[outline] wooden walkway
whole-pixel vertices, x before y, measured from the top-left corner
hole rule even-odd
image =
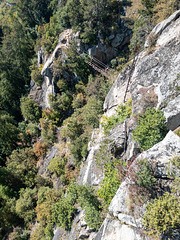
[[[103,75],[108,78],[110,78],[110,77],[105,70],[104,70],[100,68],[93,62],[86,62],[97,71]]]
[[[108,65],[105,64],[98,59],[94,57],[90,56],[87,54],[83,52],[82,51],[81,55],[85,60],[85,62],[97,71],[102,75],[106,77],[111,79],[111,75],[109,71],[110,70]],[[89,59],[86,59],[87,58]]]

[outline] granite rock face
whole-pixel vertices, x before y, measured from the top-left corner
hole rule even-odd
[[[145,45],[146,49],[137,56],[135,61],[131,61],[128,65],[119,75],[106,97],[104,104],[104,111],[106,116],[112,116],[119,104],[123,103],[126,93],[126,100],[131,97],[132,99],[132,105],[133,117],[118,125],[110,131],[109,135],[105,136],[101,128],[93,132],[91,140],[88,147],[88,157],[82,162],[78,184],[88,184],[98,189],[104,177],[103,169],[98,168],[95,157],[101,146],[106,139],[111,142],[108,146],[112,153],[116,155],[125,157],[127,161],[133,160],[128,171],[127,175],[121,184],[116,194],[110,204],[108,214],[98,232],[89,229],[84,219],[84,211],[79,209],[72,226],[70,233],[65,233],[59,228],[57,228],[53,240],[58,240],[62,239],[71,240],[83,239],[94,240],[152,240],[143,233],[143,228],[141,216],[144,214],[146,201],[142,206],[132,204],[133,193],[132,191],[134,184],[133,179],[133,175],[137,170],[137,164],[140,159],[146,160],[155,167],[154,172],[154,176],[167,186],[169,186],[167,175],[166,166],[171,158],[175,156],[180,156],[180,137],[174,133],[172,131],[180,126],[180,82],[179,78],[180,70],[180,11],[178,11],[169,18],[156,26],[152,31],[151,36],[156,35],[153,47],[149,36]],[[148,150],[140,154],[138,146],[134,141],[132,132],[137,124],[136,118],[134,116],[145,112],[146,107],[154,107],[159,108],[163,111],[166,118],[169,131],[165,138]],[[89,49],[89,53],[103,61],[110,59],[115,55],[118,44],[123,44],[122,36],[120,34],[108,36],[113,45],[109,49],[101,43]],[[52,86],[50,71],[53,61],[53,54],[45,63],[42,73],[47,79],[49,86]],[[54,149],[50,155],[46,157],[44,164],[48,165],[53,156]],[[47,166],[43,165],[40,170],[42,175]],[[38,96],[42,99],[46,99],[43,94]],[[126,92],[128,80],[130,81],[127,93]]]
[[[147,48],[136,57],[135,66],[133,70],[131,64],[124,70],[120,74],[113,85],[104,102],[104,110],[107,115],[112,115],[116,107],[123,102],[130,70],[132,68],[133,72],[131,77],[128,92],[129,96],[132,96],[133,113],[136,114],[143,113],[147,107],[159,107],[164,111],[167,121],[168,127],[171,131],[175,129],[180,125],[179,108],[179,92],[180,79],[179,81],[180,66],[179,62],[180,58],[180,11],[177,11],[166,20],[155,27],[150,35],[157,33],[157,38],[153,47]],[[148,47],[147,42],[144,46]]]
[[[138,231],[138,227],[137,229],[133,228],[132,227],[122,223],[118,220],[113,220],[109,215],[104,221],[99,231],[94,240],[124,240],[128,239],[129,240],[141,240],[141,239],[145,240],[149,240],[149,238],[145,236],[141,233]]]
[[[135,240],[152,239],[143,234],[140,230],[142,227],[142,223],[141,218],[136,214],[140,215],[144,213],[144,208],[139,209],[136,205],[133,214],[130,208],[130,202],[132,194],[131,189],[133,183],[130,175],[137,171],[137,163],[139,159],[144,159],[148,161],[152,164],[156,162],[155,177],[164,180],[167,176],[167,172],[165,167],[169,162],[170,159],[176,156],[180,156],[180,137],[175,134],[171,131],[170,131],[163,140],[155,145],[151,148],[149,150],[145,151],[136,158],[132,164],[131,171],[126,179],[122,183],[119,188],[116,194],[112,200],[109,207],[109,214],[106,218],[101,227],[95,239],[95,240],[110,239],[115,240],[113,239],[123,240],[130,239]],[[112,220],[115,216],[118,220]]]
[[[144,214],[146,201],[143,206],[134,205],[132,210],[132,198],[135,193],[131,191],[134,189],[133,174],[137,171],[138,161],[141,159],[147,160],[151,165],[155,166],[154,175],[164,188],[170,186],[170,181],[167,173],[166,166],[173,157],[180,156],[180,137],[171,131],[180,126],[180,82],[179,78],[180,68],[180,11],[177,11],[168,19],[156,26],[151,35],[156,34],[156,38],[153,46],[147,45],[150,40],[150,36],[147,40],[145,45],[146,49],[137,56],[135,60],[135,64],[132,62],[122,71],[114,83],[105,100],[104,105],[104,111],[106,116],[110,116],[114,114],[116,109],[119,104],[123,103],[128,80],[130,80],[126,101],[130,97],[132,97],[132,106],[133,114],[139,114],[144,113],[147,107],[154,107],[159,108],[163,111],[167,121],[167,126],[170,131],[162,141],[158,143],[148,150],[138,154],[138,148],[132,137],[132,131],[138,123],[132,119],[128,120],[127,127],[127,138],[126,159],[135,158],[125,179],[121,184],[109,207],[109,212],[94,240],[122,240],[131,239],[133,240],[142,239],[150,240],[151,238],[143,234],[143,228],[141,216]],[[117,142],[122,145],[121,140],[124,132],[118,133],[119,126],[116,131],[112,130],[116,136]]]
[[[96,163],[95,155],[96,153],[99,149],[102,142],[104,138],[102,137],[104,137],[102,132],[97,130],[97,131],[95,130],[92,135],[91,141],[89,144],[88,149],[89,153],[87,158],[84,163],[81,167],[80,173],[79,184],[88,184],[92,186],[98,186],[102,181],[104,176],[103,169],[99,168]]]
[[[43,67],[41,71],[41,74],[43,78],[42,86],[38,87],[37,85],[32,83],[31,86],[30,97],[34,99],[42,108],[43,109],[50,108],[50,105],[48,99],[48,95],[50,94],[54,95],[55,93],[55,88],[53,80],[53,71],[52,69],[54,60],[58,57],[60,52],[61,52],[61,58],[66,58],[66,56],[64,50],[68,47],[69,43],[69,41],[73,38],[72,29],[67,29],[60,35],[58,44],[57,45],[52,54],[47,58],[42,47],[38,52],[38,65],[43,64]]]

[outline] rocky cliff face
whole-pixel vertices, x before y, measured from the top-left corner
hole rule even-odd
[[[147,159],[150,164],[155,164],[155,174],[161,183],[168,186],[166,166],[171,158],[175,156],[180,156],[180,137],[172,132],[180,126],[180,82],[179,78],[180,70],[180,11],[176,11],[172,16],[155,27],[145,43],[145,50],[137,55],[134,61],[130,63],[118,76],[107,96],[104,103],[104,113],[107,117],[113,115],[117,106],[129,98],[132,98],[132,117],[123,123],[116,126],[110,133],[108,137],[104,135],[101,128],[94,131],[88,147],[89,154],[81,166],[80,176],[78,180],[79,184],[89,184],[97,188],[102,182],[104,175],[103,169],[97,166],[95,158],[96,153],[107,138],[111,143],[105,146],[117,154],[123,155],[127,162],[134,159],[129,172],[120,186],[109,207],[108,213],[99,231],[96,232],[89,228],[84,220],[84,214],[82,210],[78,208],[78,213],[75,219],[70,233],[65,232],[60,228],[56,229],[53,240],[67,239],[72,240],[78,239],[111,240],[135,240],[152,239],[145,235],[141,217],[145,211],[145,204],[148,200],[142,205],[134,204],[132,212],[132,191],[133,187],[132,174],[137,171],[136,166],[139,159]],[[140,153],[137,143],[133,142],[132,131],[137,124],[135,116],[144,112],[147,107],[161,108],[166,118],[169,132],[163,140],[148,150]],[[53,84],[51,74],[51,67],[53,63],[53,59],[59,48],[64,48],[68,42],[64,42],[65,34],[50,58],[46,60],[42,72],[45,77],[44,83],[52,88],[47,87],[43,96],[45,104],[43,107],[49,107],[46,101],[48,92],[53,89]],[[54,147],[51,154],[48,155],[44,164],[48,165],[50,160],[57,153]],[[114,46],[116,49],[116,42],[123,43],[121,36],[113,36]],[[89,50],[93,56],[99,51],[97,46]]]
[[[43,78],[42,86],[38,87],[37,85],[32,82],[31,85],[30,97],[36,100],[36,101],[42,108],[43,109],[50,108],[48,97],[49,94],[55,94],[55,90],[53,78],[53,71],[52,69],[54,60],[59,56],[59,52],[61,52],[61,57],[65,59],[66,57],[64,50],[65,49],[69,46],[69,42],[72,38],[73,36],[72,31],[71,29],[67,29],[67,30],[63,32],[59,38],[59,42],[53,52],[48,58],[44,53],[44,49],[40,49],[38,52],[38,65],[43,64],[43,67],[41,71],[41,74]]]
[[[30,97],[34,99],[43,109],[50,108],[48,100],[48,95],[56,93],[54,84],[55,86],[53,75],[53,66],[54,62],[57,58],[57,57],[61,56],[61,59],[65,60],[66,58],[65,50],[69,45],[72,40],[75,40],[78,48],[79,53],[86,52],[91,56],[95,57],[101,61],[107,63],[112,59],[117,56],[118,52],[124,48],[126,48],[129,43],[131,34],[131,30],[129,30],[125,25],[123,21],[121,24],[122,25],[121,29],[117,34],[113,34],[109,36],[109,44],[105,43],[100,34],[98,37],[98,41],[97,45],[92,45],[92,46],[82,43],[79,36],[79,32],[73,33],[72,29],[67,29],[60,35],[58,44],[52,53],[49,57],[45,54],[44,49],[41,48],[38,52],[38,65],[43,64],[43,67],[41,71],[41,74],[43,78],[42,86],[38,87],[34,82],[31,82],[31,86]],[[73,76],[70,77],[73,79]]]
[[[180,67],[179,63],[180,53],[180,46],[179,42],[180,32],[180,11],[177,11],[169,18],[156,26],[153,30],[145,44],[146,49],[137,56],[135,65],[128,90],[128,94],[132,95],[133,107],[133,113],[138,114],[144,112],[145,108],[150,107],[159,107],[163,110],[166,117],[169,129],[173,130],[179,126],[179,118],[180,120],[179,111],[179,77]],[[128,75],[132,65],[129,65],[119,76],[105,99],[104,110],[109,116],[115,107],[123,102],[128,79]]]
[[[180,106],[179,102],[180,94],[179,90],[180,82],[179,78],[180,66],[179,61],[180,57],[179,52],[180,54],[180,11],[176,11],[172,16],[155,27],[145,43],[145,50],[136,57],[136,61],[128,90],[128,95],[132,97],[133,114],[143,113],[147,107],[154,107],[162,109],[167,120],[167,125],[170,130],[176,129],[180,124]],[[136,205],[133,214],[130,210],[130,203],[129,199],[133,198],[130,190],[132,183],[130,174],[122,183],[119,188],[109,207],[109,212],[95,239],[98,240],[117,239],[121,240],[130,239],[149,239],[149,237],[145,236],[142,230],[141,220],[140,216],[145,212],[143,206],[138,208],[138,204]],[[137,157],[131,166],[135,173],[137,171],[135,170],[138,159],[147,159],[152,164],[153,160],[157,163],[155,172],[161,180],[166,179],[167,175],[165,166],[173,156],[180,156],[180,137],[170,131],[162,142],[157,144],[147,151],[144,152]],[[107,115],[112,115],[116,107],[123,102],[128,79],[131,68],[131,64],[120,74],[112,87],[105,100],[104,109]],[[132,144],[127,147],[133,148]],[[179,239],[177,235],[175,239]],[[131,126],[134,125],[129,122]]]
[[[126,89],[129,79],[130,82],[126,98],[126,101],[131,95],[132,99],[133,114],[143,113],[147,107],[154,107],[162,109],[167,120],[169,130],[175,130],[180,124],[180,96],[179,92],[180,82],[179,78],[180,68],[180,11],[176,11],[170,18],[159,24],[153,30],[145,44],[145,50],[136,56],[135,65],[131,63],[122,71],[114,83],[104,102],[104,111],[107,116],[111,116],[119,104],[123,103]],[[86,230],[83,236],[76,234],[82,232],[82,227],[76,225],[76,233],[72,239],[76,239],[115,240],[133,240],[150,239],[143,231],[141,215],[142,216],[145,210],[144,205],[139,207],[136,203],[132,212],[131,207],[132,193],[131,191],[133,183],[131,180],[131,173],[121,184],[109,207],[109,212],[100,229],[96,235],[92,235]],[[137,145],[133,141],[131,131],[135,128],[136,122],[131,118],[127,123],[127,140],[126,157],[129,161],[133,155],[136,157],[131,167],[132,172],[136,172],[136,164],[139,159],[148,159],[149,163],[156,163],[155,174],[163,184],[169,184],[164,182],[167,176],[166,167],[170,158],[180,155],[180,137],[170,131],[167,135],[164,140],[157,144],[147,151],[145,151],[139,155]],[[104,138],[101,129],[98,135],[97,133],[93,144],[89,149],[89,154],[81,169],[80,184],[90,183],[90,185],[97,186],[102,180],[103,176],[103,172],[100,173],[95,162],[95,153],[102,143]],[[122,151],[125,143],[125,125],[121,124],[111,131],[110,136],[117,145]],[[150,36],[154,36],[152,40]]]

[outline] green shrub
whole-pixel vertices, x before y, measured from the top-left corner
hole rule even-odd
[[[41,110],[39,106],[33,99],[26,97],[22,97],[21,100],[21,111],[24,118],[26,120],[30,122],[34,122],[32,123],[38,122],[41,117]]]
[[[161,141],[165,136],[167,132],[166,124],[166,120],[163,114],[160,110],[156,110],[151,108],[147,108],[145,113],[139,116],[138,123],[139,124],[133,132],[133,136],[135,141],[139,142],[140,146],[140,147],[142,150],[146,150],[150,148],[155,144]]]
[[[56,157],[51,160],[49,165],[48,168],[50,171],[54,172],[57,177],[61,175],[61,174],[64,175],[65,173],[65,166],[67,162],[67,159],[66,159],[62,157]]]
[[[112,199],[115,195],[120,184],[120,180],[119,178],[117,169],[115,167],[114,162],[110,162],[105,164],[105,176],[102,183],[101,187],[99,188],[97,193],[100,198],[104,200],[103,201],[106,207],[108,207]]]
[[[32,70],[31,74],[31,78],[36,84],[36,85],[40,87],[42,84],[43,79],[41,73],[39,69],[38,68],[33,70]]]
[[[153,17],[153,21],[155,24],[156,25],[160,22],[166,19],[177,10],[179,9],[179,1],[177,0],[158,0],[155,5],[153,9],[154,15],[153,13],[152,19]]]
[[[117,110],[116,111],[116,115],[111,116],[109,117],[103,116],[103,118],[101,122],[102,128],[103,126],[104,134],[108,134],[110,130],[114,128],[117,124],[123,123],[125,119],[129,118],[132,112],[131,99],[129,99],[128,102],[123,105],[118,106]]]
[[[99,201],[96,196],[92,187],[87,185],[77,185],[77,189],[78,197],[77,201],[84,210],[85,208],[85,220],[87,224],[90,228],[97,229],[100,227],[100,224],[102,220],[100,216],[101,210],[101,206]]]
[[[71,94],[67,91],[68,92],[63,92],[60,94],[58,94],[55,96],[51,94],[48,95],[48,100],[50,104],[50,105],[53,109],[59,119],[65,119],[63,118],[67,117],[69,111],[71,107],[72,99],[72,98]]]
[[[69,184],[66,194],[66,197],[62,197],[56,204],[53,208],[53,212],[52,217],[53,215],[53,221],[57,223],[59,225],[64,229],[70,229],[72,222],[73,218],[75,215],[77,209],[76,208],[74,205],[78,197],[77,190],[77,185],[72,182],[73,183]]]
[[[111,64],[112,68],[115,68],[116,67],[118,63],[116,58],[111,60]]]
[[[27,188],[25,189],[21,189],[20,192],[20,196],[19,198],[16,202],[16,212],[18,215],[19,216],[24,219],[25,223],[27,224],[32,221],[35,217],[36,216],[35,212],[35,208],[37,199],[37,189],[35,188],[33,189]]]
[[[73,218],[75,215],[77,209],[74,205],[75,203],[79,203],[79,205],[83,208],[81,209],[85,209],[85,220],[87,224],[90,228],[97,229],[98,229],[102,220],[100,216],[101,210],[100,202],[98,201],[97,197],[94,193],[94,192],[93,188],[87,185],[80,185],[72,183],[68,186],[66,197],[63,197],[55,206],[53,210],[53,218],[55,222],[65,229],[69,229],[71,226]]]
[[[53,144],[56,140],[57,138],[56,133],[57,127],[57,123],[59,119],[56,112],[50,109],[46,110],[43,110],[43,118],[40,119],[41,129],[41,134],[43,142],[44,143],[48,146]]]
[[[152,188],[157,182],[156,178],[154,177],[154,173],[152,167],[152,166],[148,161],[147,159],[143,160],[145,159],[140,159],[138,162],[138,170],[135,174],[135,175],[137,179],[137,184],[141,187],[149,189],[147,190],[152,190]]]
[[[19,131],[17,127],[16,128],[16,123],[13,117],[9,115],[6,111],[0,110],[0,127],[1,125],[0,132],[0,160],[4,160],[2,156],[5,155],[9,155],[12,151],[12,150],[16,148],[18,139],[18,135]]]
[[[38,193],[38,199],[36,209],[37,216],[37,220],[39,223],[39,228],[37,228],[37,232],[36,230],[34,236],[32,239],[37,239],[39,240],[43,238],[41,237],[45,235],[47,236],[43,239],[53,239],[51,238],[47,238],[47,237],[52,235],[52,228],[50,228],[50,226],[53,222],[53,210],[55,206],[63,197],[64,193],[62,189],[58,190],[58,191],[54,189],[47,187],[40,187]],[[38,235],[42,234],[41,235],[41,236]]]
[[[149,234],[155,234],[160,235],[161,233],[168,232],[170,235],[172,230],[180,227],[180,198],[178,198],[166,192],[163,196],[158,199],[156,199],[151,203],[147,204],[146,208],[146,212],[143,218],[144,220],[144,225],[149,232]]]
[[[39,41],[37,41],[36,48],[39,45],[45,48],[46,53],[49,54],[54,50],[58,42],[58,38],[59,34],[62,30],[61,26],[59,24],[57,19],[57,15],[55,14],[50,18],[50,22],[42,25],[38,27]]]
[[[93,229],[99,229],[100,225],[102,222],[102,218],[100,216],[100,209],[99,209],[93,205],[87,205],[85,208],[85,219],[84,219],[88,226],[89,227]]]
[[[28,230],[25,230],[19,227],[15,227],[17,228],[13,228],[13,232],[12,232],[8,235],[8,239],[11,240],[28,240],[30,236],[30,234]]]
[[[97,166],[103,169],[104,166],[110,162],[113,156],[112,152],[111,151],[112,146],[113,142],[113,141],[109,139],[105,139],[101,144],[98,150],[95,155],[95,158]]]
[[[33,240],[45,240],[46,239],[45,235],[45,231],[44,226],[43,224],[39,224],[35,229],[35,230],[31,235],[30,239]]]
[[[91,128],[95,128],[99,126],[99,119],[102,113],[102,105],[101,101],[97,99],[93,96],[88,99],[87,103],[82,109],[82,115],[81,113],[82,119],[84,124],[93,127]]]
[[[146,16],[140,16],[136,21],[134,24],[133,32],[132,39],[131,37],[129,48],[132,56],[133,56],[137,53],[135,51],[138,46],[139,48],[138,52],[144,49],[144,46],[145,40],[147,36],[150,32],[152,30],[153,26],[151,23],[151,18],[149,16],[145,15]]]
[[[61,182],[62,180],[63,185],[66,185],[68,181],[66,175],[65,164],[66,166],[67,161],[66,157],[56,157],[51,160],[49,165],[48,168],[51,172],[55,173],[56,177],[60,177]]]
[[[174,158],[170,159],[170,161],[166,168],[167,168],[168,174],[171,179],[173,179],[172,183],[171,184],[171,191],[178,196],[179,196],[180,192],[180,177],[179,179],[180,173],[180,156],[175,156]]]
[[[35,177],[37,173],[37,169],[36,165],[37,163],[37,159],[32,148],[26,148],[22,149],[14,150],[10,156],[7,161],[7,168],[10,172],[11,173],[24,184],[30,187],[32,187],[35,183]]]
[[[65,197],[61,199],[60,200],[55,206],[53,210],[53,220],[58,224],[64,229],[70,229],[72,222],[74,215],[75,217],[76,208],[72,202],[72,201],[69,200],[69,198],[65,198]]]
[[[158,0],[141,0],[141,2],[145,9],[144,12],[145,10],[146,14],[152,14],[153,12],[153,8],[155,5],[157,1]]]
[[[27,124],[25,121],[23,121],[18,124],[19,131],[20,129],[20,133],[19,135],[22,142],[22,143],[26,145],[31,144],[33,139],[38,139],[36,138],[40,135],[40,131],[37,123],[33,123],[31,122]]]

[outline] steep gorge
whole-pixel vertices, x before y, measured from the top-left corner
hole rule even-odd
[[[132,96],[132,116],[124,123],[118,125],[110,131],[109,136],[104,136],[102,128],[94,130],[91,141],[88,148],[88,155],[81,167],[80,176],[78,180],[79,184],[88,184],[97,188],[102,182],[104,174],[102,170],[96,163],[96,154],[101,145],[105,148],[110,148],[110,151],[119,151],[121,156],[128,162],[134,160],[127,173],[126,177],[121,184],[109,207],[109,212],[98,233],[94,232],[93,229],[89,229],[84,221],[84,212],[79,212],[74,221],[71,232],[64,237],[64,232],[60,229],[56,230],[53,240],[60,239],[83,239],[110,240],[117,239],[121,240],[150,239],[145,233],[143,229],[141,217],[145,210],[144,205],[150,200],[146,199],[142,205],[136,202],[136,187],[133,182],[131,174],[137,171],[136,166],[139,159],[145,159],[151,164],[156,165],[154,172],[161,186],[165,187],[169,185],[168,175],[165,167],[172,158],[180,155],[180,137],[172,132],[180,126],[179,79],[180,66],[179,62],[180,30],[180,11],[178,11],[169,18],[155,27],[149,36],[145,44],[145,50],[137,55],[135,64],[128,89],[127,100]],[[134,130],[137,124],[136,116],[145,112],[148,107],[160,108],[164,112],[166,119],[169,132],[163,140],[148,150],[140,154],[137,143],[134,142],[132,135],[132,130]],[[123,104],[127,84],[132,67],[131,63],[120,73],[106,97],[104,104],[104,109],[105,115],[109,117],[113,115],[118,105]],[[111,139],[111,145],[103,144],[105,139]],[[155,40],[152,45],[150,41],[151,34]],[[173,238],[174,239],[179,239],[179,233]],[[161,239],[166,239],[165,234]],[[132,194],[132,188],[135,195]]]
[[[0,0],[0,54],[1,58],[0,65],[0,141],[0,236],[3,240],[76,240],[80,239],[99,240],[169,240],[180,240],[180,185],[179,181],[180,171],[180,13],[178,0],[134,0],[130,1],[108,0],[31,0],[27,1],[19,0],[14,4],[10,5]]]

